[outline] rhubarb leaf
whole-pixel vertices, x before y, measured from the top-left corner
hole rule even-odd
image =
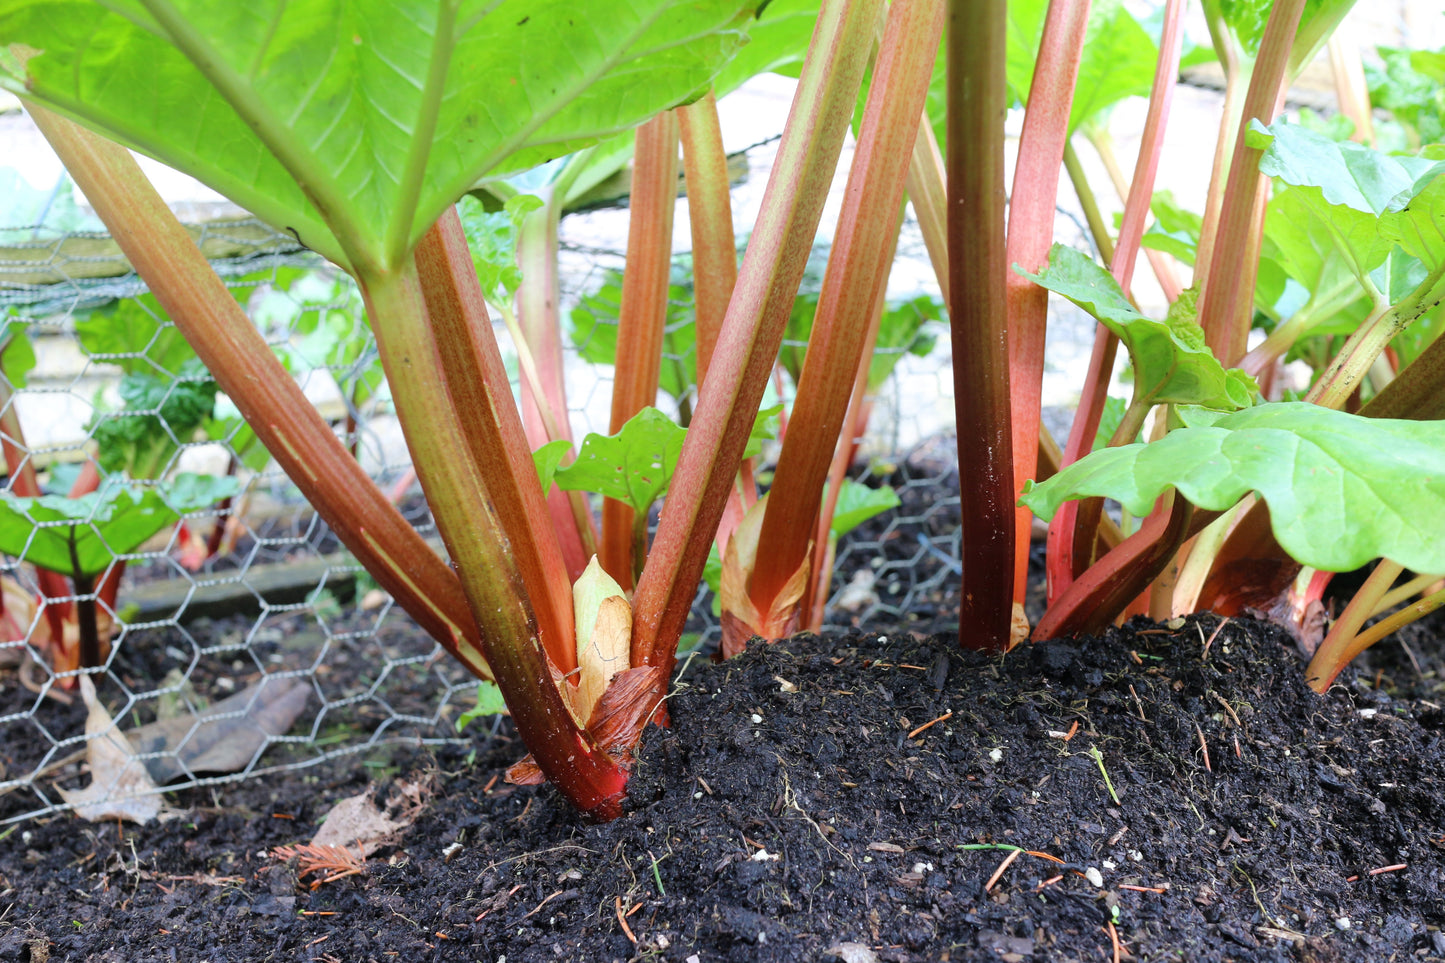
[[[798,76],[819,15],[820,0],[773,0],[761,6],[756,18],[747,24],[748,41],[722,70],[714,81],[715,92],[719,98],[734,90],[751,77],[766,72],[773,72],[792,77]]]
[[[211,476],[180,475],[171,483],[141,489],[110,481],[93,493],[74,498],[54,495],[26,498],[0,492],[0,552],[50,570],[73,576],[95,576],[106,570],[116,556],[135,552],[147,539],[178,519],[181,513],[197,510],[240,490],[235,478],[216,479]]]
[[[680,256],[673,259],[659,375],[659,388],[678,402],[688,396],[696,386],[695,305],[688,263]],[[601,286],[595,292],[583,296],[571,313],[571,339],[583,359],[594,364],[615,365],[622,278],[621,272],[609,271],[603,275]]]
[[[533,460],[536,467],[544,496],[550,492],[556,473],[562,462],[572,451],[572,443],[565,439],[557,439],[543,445],[533,452]]]
[[[1275,5],[1274,0],[1203,0],[1205,19],[1210,22],[1212,35],[1217,31],[1228,37],[1247,64],[1252,64],[1258,53],[1270,13]],[[1305,0],[1294,42],[1291,48],[1289,64],[1291,79],[1310,62],[1343,17],[1354,4],[1356,0]]]
[[[521,224],[528,213],[543,207],[543,201],[534,195],[520,194],[508,199],[501,211],[487,212],[475,197],[466,195],[458,203],[458,211],[476,271],[483,296],[492,304],[508,303],[522,283],[522,275],[516,259],[517,240]]]
[[[1226,510],[1252,490],[1268,504],[1275,538],[1297,562],[1327,571],[1350,571],[1383,556],[1416,571],[1445,571],[1445,430],[1445,423],[1364,418],[1302,402],[1268,403],[1233,413],[1202,412],[1158,441],[1097,451],[1040,484],[1028,483],[1020,502],[1048,520],[1067,499],[1097,496],[1114,498],[1139,517],[1151,510],[1156,498],[1171,486],[1193,505],[1210,510]]]
[[[1285,182],[1296,196],[1299,214],[1310,217],[1296,228],[1328,239],[1347,261],[1362,286],[1369,284],[1368,274],[1380,266],[1396,244],[1431,268],[1445,260],[1445,234],[1441,234],[1445,213],[1445,182],[1438,176],[1445,172],[1445,160],[1387,154],[1350,142],[1337,142],[1301,126],[1281,121],[1267,128],[1255,121],[1246,135],[1249,146],[1263,150],[1260,170]]]
[[[1047,269],[1036,275],[1015,268],[1020,274],[1074,302],[1117,335],[1129,351],[1134,366],[1136,402],[1156,404],[1194,404],[1229,410],[1249,405],[1257,387],[1253,379],[1238,369],[1224,369],[1207,348],[1202,330],[1191,317],[1177,315],[1173,309],[1168,320],[1158,321],[1145,317],[1132,306],[1110,274],[1089,257],[1063,244],[1054,244]],[[1182,297],[1176,305],[1181,314],[1188,314],[1189,300]]]
[[[785,406],[779,404],[761,410],[756,417],[744,449],[743,458],[752,458],[760,453],[765,443],[776,439],[780,430],[781,416]]]
[[[894,489],[888,486],[872,488],[851,479],[845,479],[841,486],[830,527],[831,534],[837,538],[851,531],[869,519],[888,510],[898,507],[901,503]]]
[[[1151,211],[1155,220],[1141,238],[1141,246],[1166,252],[1191,267],[1195,262],[1203,221],[1202,216],[1180,207],[1170,191],[1157,191],[1151,201]],[[1121,215],[1116,220],[1116,228],[1122,219]]]
[[[492,5],[427,3],[400,5],[377,0],[299,4],[268,0],[240,4],[174,0],[117,5],[76,0],[33,0],[0,8],[0,86],[61,111],[200,180],[334,261],[369,270],[396,269],[437,216],[484,175],[524,170],[623,130],[700,92],[744,40],[740,29],[757,4],[746,0],[637,0],[593,12],[569,0],[516,0]]]
[[[1382,68],[1367,63],[1364,68],[1371,103],[1377,108],[1388,110],[1407,131],[1406,139],[1413,147],[1445,141],[1445,51],[1426,51],[1376,47],[1377,52],[1383,63]]]
[[[496,683],[483,681],[478,684],[475,705],[461,714],[456,723],[456,731],[461,732],[475,719],[505,714],[509,714],[503,697]]]
[[[665,492],[677,462],[686,431],[657,409],[648,406],[626,422],[619,433],[608,437],[589,432],[584,440],[576,458],[571,465],[555,470],[555,483],[562,489],[595,492],[628,504],[637,512],[645,512],[656,499]]]

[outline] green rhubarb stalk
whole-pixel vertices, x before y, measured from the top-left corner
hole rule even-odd
[[[732,220],[730,184],[715,95],[711,89],[705,96],[691,104],[678,109],[692,243],[692,260],[696,326],[697,378],[700,385],[704,381],[737,278],[737,255]]]
[[[618,815],[626,777],[615,761],[598,748],[576,717],[561,684],[554,684],[554,661],[548,658],[518,562],[487,490],[484,461],[499,461],[508,454],[500,447],[479,460],[472,443],[479,426],[463,423],[462,407],[473,387],[452,381],[463,366],[447,355],[460,352],[450,322],[440,321],[434,334],[416,263],[432,274],[441,256],[425,249],[441,240],[438,232],[428,232],[415,261],[394,272],[362,272],[359,278],[384,368],[418,476],[481,633],[482,647],[519,733],[542,772],[581,812],[603,820]],[[439,286],[434,276],[428,279],[434,304]],[[564,638],[574,639],[575,626]]]
[[[959,453],[970,469],[960,474],[963,570],[960,615],[960,643],[968,648],[1004,650],[1013,636],[1013,562],[1015,526],[1006,289],[1004,159],[1004,120],[1008,99],[1005,65],[1007,10],[998,0],[950,0],[947,39],[948,102],[946,137],[950,308]]]
[[[1020,137],[1008,218],[1006,262],[1034,273],[1044,267],[1052,241],[1058,190],[1059,171],[1069,134],[1069,121],[1088,19],[1089,3],[1053,0],[1047,11]],[[1007,324],[1012,422],[1013,482],[1016,493],[1036,472],[1049,292],[1011,269],[1006,275]],[[1033,514],[1020,504],[1015,509],[1013,601],[1021,607],[1026,591]]]
[[[759,214],[676,471],[649,561],[634,597],[633,665],[671,666],[711,545],[697,533],[715,531],[774,364],[818,225],[873,42],[881,0],[824,0]]]
[[[947,244],[947,199],[943,160],[932,125],[925,115],[920,124],[910,160],[906,189],[940,288],[946,300],[949,290]]]
[[[588,149],[572,159],[557,180],[545,189],[543,206],[525,214],[518,228],[517,259],[523,280],[516,296],[516,317],[535,364],[541,387],[540,400],[529,384],[524,384],[522,394],[522,420],[532,450],[554,440],[573,441],[568,414],[559,313],[560,292],[558,274],[559,222],[568,189],[593,154]],[[554,488],[547,495],[547,505],[569,576],[575,583],[596,551],[596,526],[582,492],[567,492]],[[542,400],[555,416],[555,435],[549,430],[542,416]]]
[[[627,259],[620,302],[610,432],[616,434],[630,418],[656,402],[670,278],[673,215],[676,205],[679,129],[675,112],[664,111],[638,129],[631,189]],[[604,570],[627,590],[631,590],[646,556],[637,545],[637,525],[641,525],[644,546],[646,519],[636,520],[631,505],[608,497],[603,503],[599,560]]]
[[[271,454],[362,565],[422,627],[479,677],[492,677],[478,646],[478,632],[457,578],[371,480],[315,410],[126,150],[32,103],[29,111],[138,273]]]
[[[538,630],[551,660],[566,674],[577,666],[572,607],[572,586],[553,527],[542,522],[548,516],[537,475],[479,285],[463,228],[453,207],[423,237],[414,254],[429,325],[424,338],[402,342],[410,350],[422,352],[432,340],[444,372],[451,407],[448,414],[437,413],[417,422],[425,432],[448,437],[453,460],[467,452],[478,474],[490,507],[500,525],[535,614]],[[460,444],[449,437],[454,430],[461,433]],[[426,477],[418,461],[418,473],[426,489]]]
[[[749,583],[749,593],[759,614],[771,612],[776,598],[808,556],[823,486],[847,408],[870,329],[876,329],[879,302],[887,283],[907,170],[942,30],[944,9],[942,0],[916,0],[890,9],[817,307],[788,431],[780,454],[761,529],[756,566]],[[770,627],[753,626],[762,633]]]

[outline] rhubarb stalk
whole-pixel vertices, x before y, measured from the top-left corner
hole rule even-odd
[[[1004,650],[1013,636],[1014,508],[1005,270],[1004,121],[1008,100],[1005,66],[1007,10],[998,0],[950,0],[947,39],[948,76],[947,151],[949,286],[959,455],[969,469],[960,473],[963,569],[960,616],[960,643],[967,648]]]

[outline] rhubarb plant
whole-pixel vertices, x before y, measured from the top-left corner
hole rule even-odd
[[[486,9],[435,1],[403,10],[362,0],[340,30],[279,0],[241,9],[181,0],[142,0],[124,11],[72,0],[0,0],[0,83],[21,96],[168,315],[262,442],[380,584],[473,673],[495,683],[531,755],[511,772],[518,782],[547,778],[590,817],[619,814],[633,747],[648,720],[664,721],[669,672],[711,550],[717,549],[726,652],[805,624],[824,596],[836,526],[871,511],[846,483],[880,345],[913,346],[920,310],[900,324],[884,298],[906,196],[922,228],[949,315],[962,472],[961,642],[998,651],[1026,637],[1019,573],[1033,510],[1058,514],[1050,533],[1051,606],[1034,636],[1096,625],[1188,594],[1182,586],[1255,550],[1338,566],[1382,555],[1399,567],[1443,564],[1405,525],[1359,522],[1348,509],[1395,485],[1427,514],[1440,498],[1434,433],[1405,445],[1399,409],[1434,410],[1442,363],[1423,337],[1362,415],[1338,413],[1395,336],[1434,310],[1442,267],[1431,156],[1393,161],[1311,141],[1276,121],[1281,90],[1350,5],[1330,0],[1205,5],[1231,90],[1211,187],[1196,239],[1186,217],[1165,228],[1194,263],[1196,290],[1182,295],[1167,262],[1152,262],[1175,307],[1161,321],[1136,311],[1129,298],[1182,49],[1183,2],[1166,2],[1156,46],[1119,5],[971,0],[789,0],[639,0],[596,17],[560,0],[524,0]],[[434,554],[359,468],[118,144],[135,148],[191,173],[349,272],[358,283],[386,382],[449,559]],[[567,203],[631,152],[628,263],[617,284],[611,436],[588,439],[573,454],[561,378],[555,230]],[[1321,219],[1318,237],[1273,237],[1264,299],[1273,310],[1289,281],[1319,294],[1320,323],[1337,323],[1333,306],[1368,299],[1370,312],[1329,361],[1305,402],[1257,405],[1244,358],[1264,244],[1264,172],[1287,184],[1280,215]],[[1089,217],[1106,266],[1050,243],[1061,164],[1091,206],[1069,136],[1097,130],[1109,103],[1148,91],[1150,112],[1117,236]],[[758,215],[739,266],[715,98],[752,70],[795,71],[800,82]],[[1079,417],[1052,479],[1022,491],[1048,441],[1037,432],[1047,287],[1089,309],[1102,323]],[[770,490],[762,499],[748,459],[849,124],[856,123],[856,149],[804,350],[783,356],[797,390]],[[689,196],[694,369],[672,373],[699,385],[685,431],[655,412],[672,312],[674,222],[680,166]],[[1134,394],[1106,446],[1092,452],[1118,342],[1134,364]],[[1101,515],[1059,506],[1104,496],[1120,498],[1143,522],[1121,541]],[[1025,105],[1011,211],[1006,212],[1003,116],[1013,102]],[[487,306],[510,328],[521,384],[520,412]],[[600,533],[582,489],[604,495]],[[660,496],[666,507],[649,542],[650,509]],[[1153,409],[1153,441],[1135,442]],[[1205,529],[1223,511],[1239,524]],[[1291,458],[1299,473],[1267,475]]]

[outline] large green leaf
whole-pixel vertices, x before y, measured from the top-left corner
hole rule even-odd
[[[1445,51],[1417,51],[1379,47],[1377,51],[1383,63],[1380,67],[1367,63],[1364,68],[1371,102],[1376,108],[1387,110],[1406,128],[1405,143],[1413,148],[1445,140]]]
[[[1204,13],[1215,33],[1228,39],[1247,63],[1252,63],[1258,53],[1270,13],[1276,5],[1274,0],[1203,0]],[[1355,0],[1305,0],[1294,43],[1291,49],[1289,66],[1293,78],[1309,63],[1339,22],[1354,4]]]
[[[397,266],[436,217],[483,175],[525,169],[618,132],[692,96],[707,84],[743,39],[737,28],[756,3],[748,0],[628,0],[595,7],[564,0],[438,1],[419,0],[261,0],[221,4],[208,0],[130,0],[121,4],[66,0],[7,0],[0,8],[0,84],[78,119],[195,177],[339,263],[382,269]]]
[[[1036,275],[1015,268],[1020,274],[1074,302],[1115,333],[1128,349],[1135,369],[1135,402],[1190,404],[1229,410],[1247,406],[1257,388],[1252,378],[1237,369],[1224,369],[1205,345],[1202,329],[1190,318],[1175,315],[1162,322],[1145,317],[1132,306],[1110,274],[1089,257],[1063,244],[1054,244],[1047,269]],[[1180,304],[1187,308],[1189,302],[1181,297]]]
[[[1148,512],[1159,495],[1172,486],[1193,505],[1210,510],[1225,510],[1252,490],[1268,503],[1274,534],[1287,553],[1303,564],[1330,571],[1350,571],[1377,557],[1387,557],[1415,571],[1445,571],[1445,423],[1370,419],[1300,402],[1267,404],[1221,416],[1208,412],[1197,426],[1176,429],[1157,442],[1096,451],[1041,484],[1026,486],[1021,502],[1043,518],[1051,518],[1065,499],[1097,496],[1112,497],[1139,516]]]
[[[1319,234],[1304,241],[1318,249],[1326,240],[1345,258],[1363,286],[1368,283],[1368,274],[1380,266],[1396,244],[1430,267],[1445,261],[1445,184],[1438,175],[1445,172],[1445,161],[1422,157],[1391,155],[1350,142],[1338,142],[1305,127],[1280,121],[1267,128],[1255,121],[1246,136],[1249,146],[1265,151],[1260,162],[1261,172],[1279,178],[1291,187],[1295,233]]]
[[[721,71],[713,84],[719,97],[727,94],[755,75],[766,72],[774,72],[795,77],[799,74],[808,45],[817,22],[820,4],[819,0],[772,0],[759,11],[757,18],[747,23],[748,41]]]

